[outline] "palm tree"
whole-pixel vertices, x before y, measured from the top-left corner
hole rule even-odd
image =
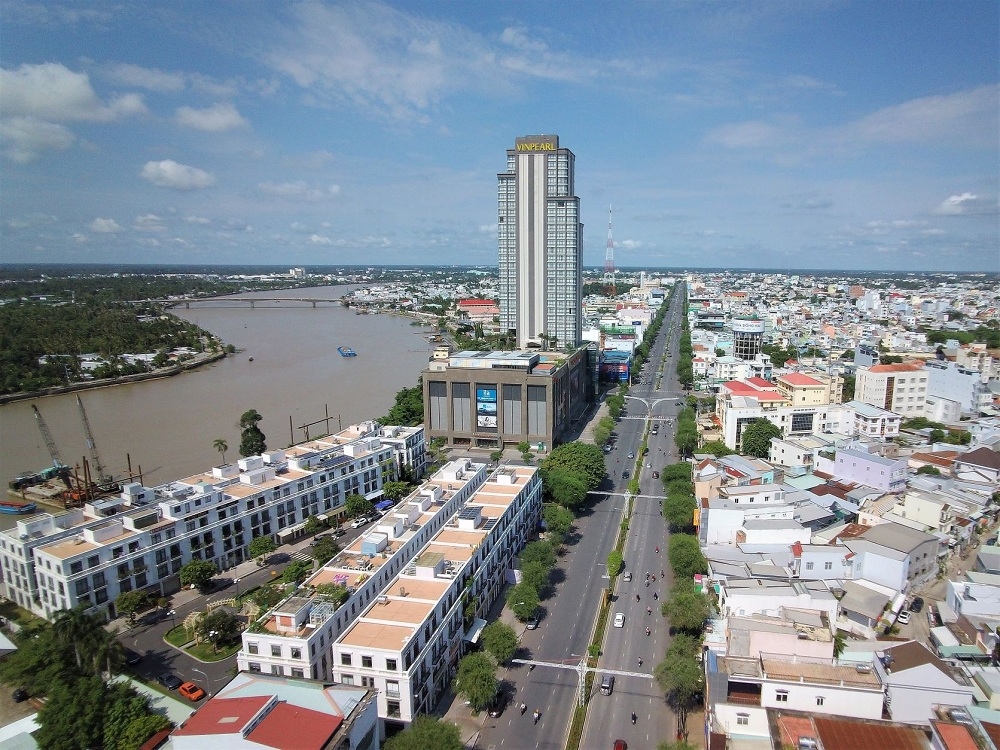
[[[228,449],[228,444],[224,439],[220,438],[214,441],[213,444],[214,448],[221,453],[222,457],[222,463],[225,464],[225,454]]]
[[[71,609],[62,610],[58,612],[53,622],[53,633],[61,644],[65,647],[71,646],[74,652],[77,668],[82,672],[84,668],[83,661],[83,653],[93,651],[95,646],[101,642],[104,630],[100,622],[94,617],[86,613],[83,604]]]

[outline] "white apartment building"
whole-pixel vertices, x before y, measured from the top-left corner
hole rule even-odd
[[[115,618],[114,600],[123,592],[145,589],[156,597],[180,589],[179,570],[192,559],[208,560],[224,571],[247,559],[247,548],[253,537],[266,536],[280,540],[298,534],[308,517],[333,518],[343,514],[347,496],[356,493],[372,500],[380,496],[387,475],[395,476],[394,448],[381,442],[376,422],[364,422],[330,436],[219,466],[200,474],[153,487],[130,482],[117,497],[105,498],[62,513],[41,513],[18,521],[15,528],[0,532],[0,557],[7,596],[24,608],[47,619],[62,609],[86,604],[89,612]]]
[[[846,420],[849,426],[847,430],[840,430],[849,435],[877,439],[885,439],[898,436],[902,420],[900,415],[882,408],[856,400],[852,400],[844,404]]]
[[[371,603],[333,644],[334,679],[341,684],[366,686],[378,690],[379,714],[385,721],[406,725],[418,715],[430,712],[448,689],[467,641],[485,622],[483,618],[500,593],[519,552],[538,523],[541,511],[542,486],[536,467],[503,466],[499,467],[407,566],[396,575],[382,595]]]
[[[448,463],[379,522],[323,566],[299,587],[294,594],[254,621],[242,635],[243,646],[237,657],[238,670],[330,681],[333,673],[330,648],[336,639],[392,582],[395,577],[486,481],[487,465],[464,459]],[[349,596],[340,605],[336,605],[336,587],[343,587]]]
[[[927,393],[928,376],[922,364],[906,363],[899,364],[875,365],[869,368],[859,368],[856,375],[855,396],[856,400],[882,408],[900,415],[904,419],[924,416],[924,406]]]
[[[988,378],[975,369],[960,366],[948,361],[931,360],[925,363],[928,378],[927,395],[959,402],[963,413],[978,414],[991,406],[993,396],[987,384]]]

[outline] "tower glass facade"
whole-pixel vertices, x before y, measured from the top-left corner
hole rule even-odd
[[[527,346],[561,347],[579,344],[582,325],[582,277],[583,227],[579,219],[579,198],[574,195],[575,155],[567,149],[559,148],[557,135],[517,137],[514,149],[507,151],[507,172],[498,175],[498,216],[499,300],[501,328],[516,332],[516,347],[523,348]]]

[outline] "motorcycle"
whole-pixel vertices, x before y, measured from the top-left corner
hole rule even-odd
[[[541,715],[539,711],[535,710],[533,714],[533,715],[534,724],[537,724],[538,720],[539,720]]]
[[[526,704],[522,702],[520,705],[520,712],[522,716],[526,711]]]
[[[650,628],[648,627],[645,628],[645,633],[647,637],[650,636],[651,632]]]
[[[637,716],[635,712],[631,712],[631,722],[634,726],[635,725],[637,720]]]

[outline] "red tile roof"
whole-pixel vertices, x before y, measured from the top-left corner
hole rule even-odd
[[[458,301],[457,306],[461,307],[474,306],[491,306],[496,304],[493,300],[481,299],[466,299]]]
[[[247,735],[247,739],[257,743],[282,750],[321,750],[343,722],[343,718],[282,702],[277,704],[253,731]]]
[[[801,373],[788,373],[779,377],[779,379],[793,385],[813,386],[811,385],[819,386],[824,385],[819,380]]]
[[[1000,468],[1000,454],[984,446],[964,454],[955,460],[960,463],[983,467],[995,470]]]
[[[897,363],[893,364],[875,365],[870,367],[870,371],[876,373],[915,372],[924,370],[923,364],[913,363]]]
[[[813,720],[818,730],[820,740],[824,750],[884,750],[888,748],[895,750],[928,750],[930,745],[922,730],[916,727],[910,727],[884,722],[874,722],[822,717],[816,716]]]
[[[978,746],[968,727],[956,723],[936,721],[931,722],[937,730],[944,743],[946,750],[978,750]]]
[[[240,734],[243,728],[271,699],[267,696],[240,698],[215,698],[208,701],[178,729],[174,731],[174,735],[189,736],[196,736],[218,734]]]

